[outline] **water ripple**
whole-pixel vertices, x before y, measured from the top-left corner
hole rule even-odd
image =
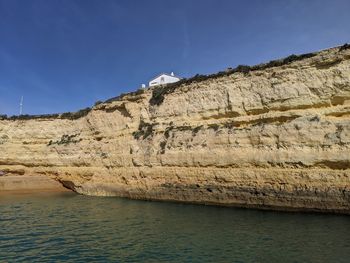
[[[57,194],[40,194],[0,196],[0,261],[11,262],[124,262],[348,262],[350,255],[350,218],[346,216],[315,214],[284,213],[239,209],[177,204],[137,201],[115,198],[99,198],[76,195],[71,193]]]

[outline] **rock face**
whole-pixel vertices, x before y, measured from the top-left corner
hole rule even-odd
[[[325,50],[309,56],[296,58],[292,56],[284,60],[251,68],[243,67],[208,77],[197,77],[187,81],[140,91],[97,105],[81,116],[47,116],[0,120],[0,170],[10,175],[44,175],[57,180],[78,193],[90,195],[119,196],[140,199],[165,200],[285,210],[304,210],[350,213],[350,46]]]

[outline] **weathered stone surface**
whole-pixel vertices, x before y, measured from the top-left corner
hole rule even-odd
[[[150,103],[154,89],[149,89],[142,93],[127,95],[118,100],[97,105],[85,116],[72,120],[53,117],[23,120],[0,120],[0,171],[4,171],[9,175],[45,175],[60,181],[79,193],[93,195],[111,195],[142,199],[166,200],[274,209],[326,211],[350,213],[350,49],[334,48],[320,52],[315,56],[296,61],[280,66],[242,73],[235,73],[183,84],[164,95],[159,103]]]

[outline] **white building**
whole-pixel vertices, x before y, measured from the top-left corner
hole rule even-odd
[[[178,81],[182,79],[181,78],[177,76],[176,77],[172,71],[171,74],[163,73],[157,76],[151,80],[150,79],[149,86],[150,86],[163,85],[161,84],[173,83]]]

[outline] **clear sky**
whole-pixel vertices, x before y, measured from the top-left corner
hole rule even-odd
[[[350,0],[136,0],[0,0],[0,114],[18,114],[20,97],[24,95],[24,114],[37,114],[73,111],[90,106],[97,100],[104,100],[122,93],[135,90],[159,72],[173,72],[186,78],[196,74],[208,74],[241,64],[251,65],[290,55],[314,51],[350,42]]]

